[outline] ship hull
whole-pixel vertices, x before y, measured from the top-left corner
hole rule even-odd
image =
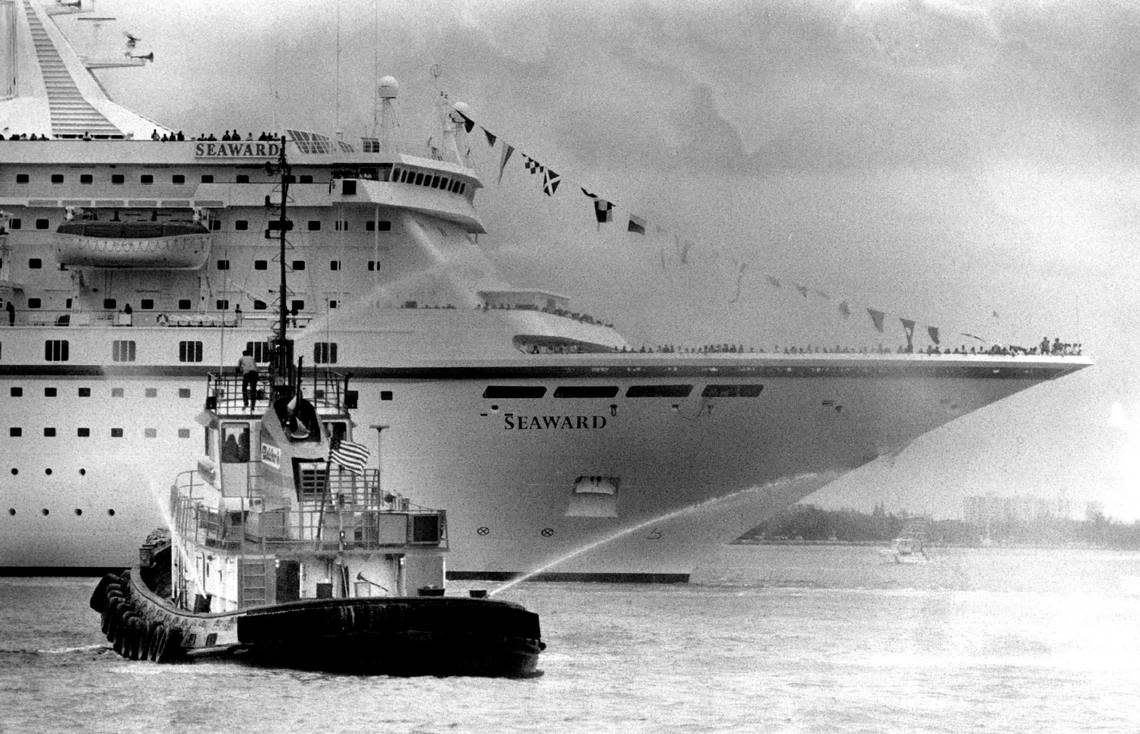
[[[356,436],[371,447],[387,491],[405,492],[420,502],[449,509],[450,577],[500,579],[537,571],[544,578],[684,581],[705,554],[848,471],[904,447],[917,436],[1001,398],[1081,366],[1079,361],[1005,364],[983,360],[958,365],[937,359],[835,359],[820,366],[756,355],[731,362],[685,358],[644,361],[602,355],[554,362],[353,369],[358,400]],[[49,374],[6,375],[0,388],[6,396],[17,385],[29,399],[8,401],[10,425],[21,428],[20,436],[0,436],[6,460],[0,567],[10,573],[122,567],[134,557],[136,538],[167,520],[163,515],[171,470],[193,465],[202,451],[201,427],[194,422],[204,399],[200,377],[140,370],[130,375]],[[567,385],[592,392],[612,390],[613,397],[554,397]],[[533,395],[543,387],[543,397],[486,397],[497,388]],[[101,398],[97,411],[82,391]],[[674,394],[679,384],[690,388],[683,398]],[[606,493],[586,485],[597,477]]]

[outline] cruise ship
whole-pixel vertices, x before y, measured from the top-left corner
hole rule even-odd
[[[7,573],[74,573],[128,565],[146,531],[167,523],[162,510],[174,469],[196,461],[207,472],[260,459],[250,420],[235,418],[220,429],[245,441],[239,455],[209,456],[200,423],[209,372],[231,372],[245,349],[263,364],[275,315],[284,298],[296,355],[351,376],[358,424],[387,490],[448,511],[449,577],[503,579],[538,571],[540,578],[683,581],[706,553],[829,482],[973,410],[1089,365],[1087,358],[1050,355],[677,353],[636,352],[612,326],[575,313],[568,296],[506,283],[477,242],[485,228],[474,206],[481,180],[455,146],[463,120],[441,113],[441,146],[418,155],[396,149],[387,118],[371,136],[351,139],[284,127],[267,135],[193,139],[111,101],[90,70],[147,61],[140,53],[104,61],[81,56],[54,21],[61,14],[83,12],[76,4],[1,1],[0,206],[0,570]],[[286,255],[280,257],[275,221],[281,145],[290,167]],[[385,77],[376,83],[385,106],[399,93],[395,80]]]

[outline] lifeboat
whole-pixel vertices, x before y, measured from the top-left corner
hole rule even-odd
[[[61,223],[55,233],[58,260],[61,265],[112,268],[190,270],[200,269],[208,260],[211,247],[211,236],[207,227],[197,222],[124,222],[74,221]]]

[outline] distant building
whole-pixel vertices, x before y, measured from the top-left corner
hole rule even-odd
[[[1070,518],[1071,508],[1069,501],[1063,497],[1050,501],[1040,497],[1027,495],[1003,496],[990,493],[984,495],[966,496],[963,501],[963,521],[981,528],[993,525],[1021,526],[1058,519]]]

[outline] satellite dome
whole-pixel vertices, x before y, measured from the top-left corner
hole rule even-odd
[[[469,111],[470,109],[468,104],[460,101],[455,103],[451,106],[456,110],[464,115],[469,115]]]
[[[384,76],[379,80],[378,87],[378,91],[381,98],[392,99],[397,98],[399,87],[399,82],[392,76]]]

